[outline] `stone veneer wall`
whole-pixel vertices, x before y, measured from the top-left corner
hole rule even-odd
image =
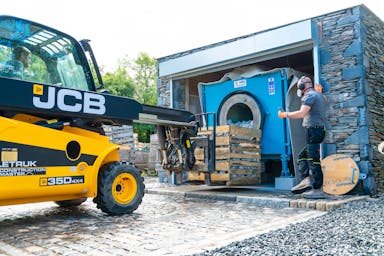
[[[369,141],[371,146],[370,159],[372,164],[372,168],[376,183],[379,191],[384,191],[384,156],[379,153],[377,147],[380,142],[384,141],[384,22],[382,21],[367,9],[362,9],[361,13],[364,35],[363,34],[364,45],[363,47],[364,65],[366,73],[366,84],[367,106],[368,111],[367,115],[367,119],[369,131]]]
[[[319,26],[320,76],[320,83],[325,87],[324,94],[328,97],[329,103],[327,133],[324,150],[326,155],[338,153],[350,155],[358,164],[360,171],[368,177],[363,181],[363,187],[366,193],[374,193],[378,184],[378,190],[383,190],[383,174],[379,167],[378,154],[372,151],[383,134],[377,130],[378,123],[384,122],[382,106],[383,102],[383,65],[380,59],[383,52],[383,23],[373,15],[365,16],[370,12],[365,6],[358,6],[353,8],[342,10],[312,19]],[[374,93],[371,91],[379,91],[381,86],[381,93]],[[378,32],[373,34],[371,29]]]

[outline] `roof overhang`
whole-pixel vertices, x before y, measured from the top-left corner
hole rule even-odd
[[[221,44],[217,44],[192,51],[188,54],[180,54],[180,56],[174,55],[160,59],[158,63],[159,67],[159,77],[170,76],[177,77],[200,73],[209,70],[228,68],[239,64],[243,65],[287,55],[287,51],[291,54],[311,49],[313,45],[311,19],[306,20],[269,30],[261,32],[242,38]]]

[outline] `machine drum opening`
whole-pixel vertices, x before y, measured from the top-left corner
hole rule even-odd
[[[81,148],[79,143],[76,141],[71,141],[67,144],[66,151],[67,158],[73,161],[78,159],[80,156],[80,152]]]
[[[251,127],[259,129],[261,128],[262,120],[262,113],[258,104],[255,99],[251,96],[247,94],[243,93],[237,93],[223,100],[219,112],[218,119],[219,125],[232,125],[245,126],[251,128]]]
[[[253,120],[253,116],[252,112],[248,106],[244,104],[240,103],[237,103],[230,108],[227,114],[227,123],[232,122],[230,123],[247,122]]]

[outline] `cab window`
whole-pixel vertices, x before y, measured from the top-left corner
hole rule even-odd
[[[64,87],[88,91],[93,88],[92,78],[88,67],[84,63],[85,58],[78,43],[73,39],[65,35],[58,32],[37,24],[11,17],[0,17],[0,76],[12,79],[17,79],[35,83],[47,84]]]

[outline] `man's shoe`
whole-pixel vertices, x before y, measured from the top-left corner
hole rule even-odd
[[[327,195],[321,190],[323,189],[312,189],[306,192],[302,193],[302,196],[307,199],[323,199],[327,197]]]
[[[308,190],[312,189],[311,181],[309,176],[305,178],[301,181],[301,182],[292,188],[291,187],[291,192],[295,194],[300,194]]]

